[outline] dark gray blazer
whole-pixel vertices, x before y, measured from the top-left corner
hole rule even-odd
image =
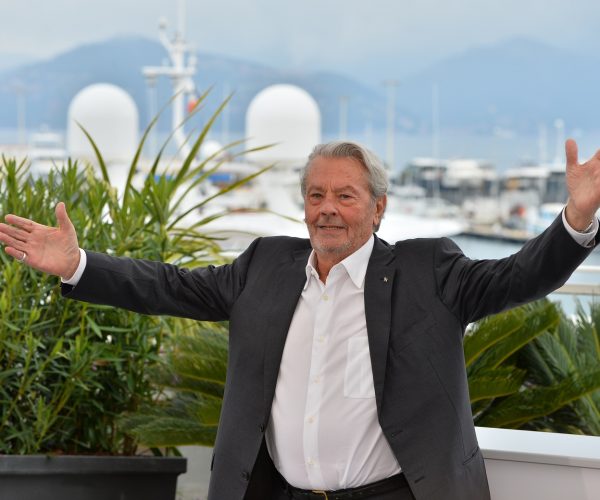
[[[474,431],[461,343],[466,325],[484,316],[542,297],[562,285],[590,251],[577,244],[565,230],[559,216],[545,233],[527,243],[516,255],[498,260],[469,260],[449,238],[400,241],[392,246],[376,238],[365,279],[365,310],[379,422],[417,500],[484,500],[490,498],[485,469]],[[166,314],[202,320],[230,320],[230,344],[227,382],[213,461],[209,500],[267,499],[273,471],[263,444],[287,331],[306,278],[305,267],[311,249],[309,240],[280,237],[257,239],[232,265],[187,270],[160,263],[120,258],[89,252],[87,267],[77,287],[64,286],[63,293],[70,298],[120,307],[146,314]]]

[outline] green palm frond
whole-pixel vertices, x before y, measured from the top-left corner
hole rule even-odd
[[[498,367],[504,362],[528,343],[543,333],[557,326],[560,318],[555,304],[544,300],[508,312],[493,316],[481,322],[465,340],[465,351],[469,358],[468,365],[469,373],[473,374]]]
[[[144,408],[136,413],[127,415],[121,421],[123,428],[148,447],[170,447],[193,444],[210,446],[214,444],[221,408],[225,384],[228,349],[228,339],[225,326],[205,323],[193,323],[182,319],[170,340],[164,364],[153,372],[154,385],[163,389],[163,397],[153,406]]]
[[[122,421],[122,428],[128,433],[132,435],[139,441],[152,448],[166,448],[189,445],[196,445],[211,446],[216,438],[217,424],[203,424],[187,415],[177,416],[172,416],[161,414],[155,415],[150,413],[133,417],[129,417],[127,421]]]
[[[474,363],[493,346],[519,331],[523,324],[525,319],[523,311],[519,309],[514,309],[501,314],[488,317],[475,324],[472,330],[468,332],[464,339],[464,346],[465,360],[467,368],[471,368]]]
[[[523,390],[501,401],[494,409],[479,420],[478,425],[490,427],[499,427],[518,428],[527,422],[555,412],[561,408],[595,391],[600,389],[600,368],[594,371],[574,375],[551,387],[537,387]]]
[[[472,403],[486,399],[491,399],[509,395],[518,391],[522,385],[526,374],[525,370],[515,368],[510,366],[493,369],[470,376],[468,380],[469,386],[470,399]]]

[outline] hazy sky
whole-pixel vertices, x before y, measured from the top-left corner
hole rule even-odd
[[[185,22],[187,38],[200,50],[230,55],[289,69],[329,69],[346,73],[367,81],[401,77],[444,57],[468,48],[521,36],[528,37],[557,46],[591,52],[599,48],[598,22],[600,18],[600,3],[596,0],[376,0],[194,0],[187,0]],[[0,0],[0,53],[16,53],[40,57],[48,57],[80,44],[101,40],[117,35],[134,34],[156,38],[158,20],[162,15],[169,20],[171,30],[176,26],[178,0],[103,0],[99,1],[65,0]]]

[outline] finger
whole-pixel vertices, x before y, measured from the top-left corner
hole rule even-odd
[[[5,217],[6,222],[14,226],[16,226],[26,231],[30,232],[36,224],[34,222],[28,219],[24,218],[11,214],[10,214]]]
[[[572,139],[568,139],[565,144],[566,162],[568,167],[577,166],[578,164],[578,148],[576,142]]]
[[[25,242],[29,233],[19,228],[2,223],[0,223],[0,234],[5,234],[15,239]]]
[[[6,246],[5,248],[5,252],[10,256],[16,259],[21,259],[25,250],[21,248],[19,248],[19,245],[14,246],[10,245],[12,246]]]
[[[4,233],[0,233],[0,242],[5,245],[7,246],[14,247],[19,247],[24,245],[24,243],[20,241],[15,239],[8,235]]]
[[[59,228],[65,228],[72,227],[72,223],[68,217],[65,204],[63,202],[59,202],[55,209],[56,218],[58,223]]]
[[[15,238],[5,233],[0,233],[0,240],[4,245],[17,248],[20,249],[26,246],[26,242]]]

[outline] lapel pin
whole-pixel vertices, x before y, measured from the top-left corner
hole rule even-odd
[[[388,282],[388,278],[389,277],[385,276],[384,275],[383,280],[386,284]]]

